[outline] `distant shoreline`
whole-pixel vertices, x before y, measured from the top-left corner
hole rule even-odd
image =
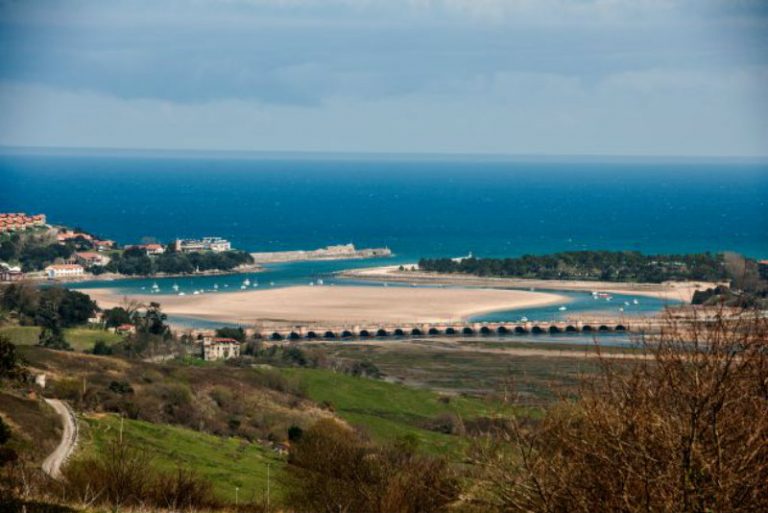
[[[387,258],[393,256],[392,251],[388,248],[369,248],[359,249],[355,248],[353,244],[330,246],[313,250],[294,250],[274,252],[254,252],[250,254],[256,264],[282,263],[306,261],[322,261],[345,260],[376,258]]]
[[[647,283],[534,279],[514,278],[481,277],[463,274],[444,274],[420,271],[401,271],[398,266],[383,266],[377,267],[348,270],[337,273],[338,277],[343,278],[379,282],[404,283],[423,285],[440,285],[474,287],[488,287],[508,289],[516,289],[589,292],[596,291],[626,295],[636,295],[689,303],[695,291],[717,286],[717,283],[701,282],[679,282]],[[411,268],[416,264],[408,264],[404,268]]]
[[[30,281],[52,283],[66,283],[95,282],[124,281],[136,279],[150,279],[183,278],[209,276],[231,275],[247,273],[254,273],[263,272],[264,268],[260,265],[256,264],[248,264],[228,271],[222,270],[209,270],[190,273],[158,273],[151,275],[128,275],[116,273],[104,273],[97,275],[89,274],[51,279],[44,275],[40,276],[25,276],[25,281]]]

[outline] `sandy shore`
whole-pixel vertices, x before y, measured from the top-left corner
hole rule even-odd
[[[557,294],[514,290],[486,289],[453,289],[393,287],[387,288],[330,286],[318,287],[301,286],[268,290],[186,296],[154,295],[130,295],[127,299],[144,303],[155,301],[161,303],[163,310],[170,315],[252,325],[257,324],[287,324],[296,325],[327,324],[348,325],[370,322],[382,323],[441,322],[456,321],[482,313],[520,308],[528,308],[567,303],[569,298]],[[126,297],[111,289],[84,289],[103,309],[124,304]]]
[[[383,282],[393,282],[436,285],[437,284],[472,287],[491,287],[503,289],[534,289],[560,291],[599,291],[615,294],[636,295],[689,303],[695,291],[713,287],[718,284],[705,282],[666,282],[658,284],[646,283],[626,283],[560,280],[540,280],[532,279],[479,277],[467,275],[430,273],[415,271],[400,271],[398,265],[343,271],[339,276],[352,279]]]

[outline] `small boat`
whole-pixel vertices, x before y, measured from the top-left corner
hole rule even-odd
[[[260,285],[257,283],[253,283],[252,286],[254,288],[256,288]]]
[[[318,279],[317,281],[317,285],[321,286],[324,285],[324,281],[322,279]]]
[[[180,292],[179,291],[178,296],[185,296],[185,293],[184,292]]]
[[[193,293],[193,295],[198,295],[201,293],[197,290],[196,289]]]
[[[179,287],[175,282],[172,286],[172,289],[176,292],[178,292],[179,288]]]
[[[243,282],[242,285],[246,287],[249,286],[250,286],[251,282],[247,277]]]
[[[240,289],[243,290],[245,290],[247,287],[245,285],[241,285]]]
[[[640,302],[636,299],[633,299],[633,303],[634,305],[638,305],[639,303]]]
[[[522,317],[521,317],[520,321],[523,322],[528,322],[528,318],[524,316]]]
[[[310,283],[309,281],[309,286],[312,287],[316,284],[312,281]]]
[[[618,310],[620,311],[618,312],[624,312],[624,308],[622,307],[621,306]]]
[[[630,306],[630,302],[628,301],[624,301],[624,305],[626,306]]]
[[[227,288],[230,286],[227,284],[225,284],[224,287]]]
[[[273,286],[276,284],[272,281],[270,281],[269,285],[272,286]]]
[[[567,309],[567,307],[565,306],[561,306],[557,309],[560,311],[566,311]]]
[[[152,286],[152,289],[155,290],[159,290],[159,287],[157,283],[155,281]]]
[[[218,284],[214,284],[213,287],[214,290],[217,290],[219,288]]]

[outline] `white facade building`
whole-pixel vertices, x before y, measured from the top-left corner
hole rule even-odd
[[[202,356],[204,360],[215,360],[237,358],[240,356],[240,342],[231,338],[218,338],[204,337],[202,344]]]
[[[56,265],[51,265],[45,268],[45,272],[49,279],[82,276],[84,273],[84,269],[81,265],[75,264],[54,264]]]

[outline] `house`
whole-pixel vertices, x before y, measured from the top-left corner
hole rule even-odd
[[[202,343],[202,356],[204,360],[215,360],[237,358],[240,356],[240,342],[231,338],[220,338],[204,337]]]
[[[94,252],[76,252],[74,256],[76,262],[86,267],[93,266],[106,266],[110,262],[110,258],[104,255]]]
[[[90,235],[85,233],[72,231],[72,230],[63,229],[57,233],[57,241],[60,243],[64,243],[70,240],[75,239],[82,239],[91,242],[93,241],[93,237]]]
[[[29,216],[24,213],[0,213],[0,233],[20,231],[32,228],[46,225],[46,216],[43,214]]]
[[[140,249],[145,251],[148,256],[155,255],[159,255],[165,253],[165,248],[163,245],[155,243],[149,243],[151,244],[135,245],[126,246],[125,249]]]
[[[115,246],[115,242],[111,240],[93,240],[93,244],[97,251],[108,251],[114,249]]]
[[[45,268],[45,272],[49,279],[53,279],[62,278],[82,276],[84,273],[84,268],[78,264],[54,264]]]
[[[116,334],[121,335],[136,334],[136,327],[132,324],[123,324],[118,326],[114,330]]]
[[[24,274],[19,266],[11,266],[5,263],[0,263],[0,281],[8,282],[15,281],[19,281],[24,278]]]
[[[175,240],[174,244],[176,252],[190,252],[205,251],[222,252],[231,250],[231,244],[228,240],[218,237],[205,237],[201,239],[179,239]]]

